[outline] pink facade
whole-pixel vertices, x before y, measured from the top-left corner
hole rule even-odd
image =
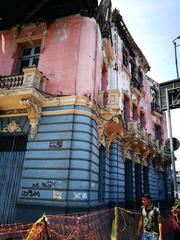
[[[78,14],[67,17],[57,19],[52,22],[48,27],[45,40],[45,44],[39,56],[38,69],[49,79],[45,91],[49,93],[67,95],[85,95],[96,100],[98,99],[98,91],[102,90],[106,91],[107,83],[107,77],[112,86],[108,89],[118,89],[121,91],[126,92],[129,97],[131,109],[128,114],[128,118],[133,119],[133,109],[134,101],[137,105],[138,99],[132,98],[129,87],[130,85],[130,77],[129,79],[130,70],[127,69],[119,72],[119,76],[114,78],[120,80],[113,80],[113,75],[107,76],[107,72],[104,66],[103,68],[102,51],[102,41],[99,27],[93,18],[83,17]],[[0,75],[9,75],[16,74],[16,71],[21,47],[27,46],[28,40],[17,42],[16,52],[14,49],[16,41],[13,28],[12,30],[0,32]],[[152,98],[150,87],[154,84],[150,80],[146,78],[144,73],[143,86],[144,95],[140,100],[134,119],[140,123],[140,111],[144,114],[145,128],[153,137],[155,130],[154,128],[155,124],[161,126],[162,136],[163,143],[167,138],[167,129],[165,116],[157,115],[152,114],[151,106]],[[33,37],[43,33],[40,27],[41,26],[31,25],[23,29],[19,33],[18,38],[25,40],[29,33]],[[116,42],[117,50],[117,58],[116,60],[118,69],[122,69],[122,42],[117,34],[115,33],[113,41]],[[33,40],[33,44],[40,44],[42,39],[37,40]],[[124,97],[122,93],[122,101]]]
[[[78,14],[67,17],[56,19],[48,28],[44,48],[39,57],[38,69],[49,79],[48,83],[46,87],[46,92],[55,94],[72,95],[84,95],[88,94],[92,98],[97,98],[98,93],[98,89],[101,83],[101,37],[98,25],[94,19],[87,17],[83,17]],[[22,43],[18,45],[15,56],[12,56],[14,41],[13,30],[1,32],[0,47],[1,45],[0,54],[0,75],[10,75],[15,73],[14,69],[19,55],[18,47],[24,46]],[[38,33],[38,27],[30,30],[32,36],[36,36]],[[21,30],[21,38],[27,36],[28,30]]]
[[[14,59],[13,57],[12,59],[12,55],[13,39],[13,32],[8,30],[9,31],[0,32],[0,75],[11,75],[13,67]]]
[[[150,132],[153,137],[154,135],[155,130],[154,126],[155,124],[161,127],[162,139],[162,140],[164,144],[167,138],[168,138],[167,129],[166,116],[164,111],[163,115],[153,113],[151,107],[152,97],[150,89],[153,84],[153,80],[151,80],[147,77],[148,78],[145,78],[143,83],[144,87],[143,89],[144,91],[144,97],[141,101],[141,105],[143,110],[144,110],[146,123],[145,126],[146,129],[149,134]]]

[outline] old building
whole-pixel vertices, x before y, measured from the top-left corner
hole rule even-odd
[[[8,7],[2,12],[0,24],[0,120],[1,124],[0,133],[0,182],[1,186],[0,193],[1,204],[0,215],[1,223],[31,221],[37,218],[44,212],[52,213],[86,211],[98,208],[111,206],[115,204],[130,208],[138,207],[142,192],[150,192],[154,200],[161,203],[171,200],[171,191],[169,181],[169,158],[164,149],[164,143],[167,137],[165,116],[160,112],[159,103],[159,88],[157,83],[145,75],[150,68],[145,57],[130,34],[117,10],[111,11],[111,0],[103,0],[98,7],[97,1],[71,1],[43,0],[38,3],[31,0],[31,4],[21,0],[13,1],[14,7],[21,6],[14,16]]]
[[[133,39],[126,26],[118,10],[116,9],[112,13],[111,32],[114,58],[109,67],[102,74],[103,83],[102,91],[99,93],[101,105],[104,105],[103,98],[107,99],[105,102],[106,109],[115,110],[122,116],[124,125],[124,134],[118,142],[118,146],[122,147],[123,157],[122,164],[123,176],[125,173],[125,182],[121,183],[124,190],[121,190],[120,196],[125,199],[126,207],[133,207],[135,202],[137,207],[140,203],[141,197],[143,192],[148,192],[152,195],[153,199],[161,202],[162,207],[164,202],[171,199],[171,187],[169,161],[168,152],[165,147],[165,141],[167,137],[166,119],[164,114],[160,111],[159,86],[160,85],[146,75],[150,67],[145,57]]]

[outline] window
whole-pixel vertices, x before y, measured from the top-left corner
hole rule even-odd
[[[129,99],[125,94],[124,99],[124,121],[129,121],[130,119],[130,100]]]
[[[122,51],[123,57],[123,65],[127,68],[128,68],[129,62],[129,60],[128,53],[124,47],[123,47]]]
[[[141,204],[142,190],[142,180],[141,169],[141,165],[138,163],[136,163],[135,166],[135,187],[136,193],[135,191],[136,195],[136,203],[137,205],[136,206],[138,210]]]
[[[152,111],[155,111],[161,113],[161,111],[159,101],[159,94],[158,90],[155,86],[151,86],[150,90],[152,97],[151,107]]]
[[[144,112],[141,111],[140,114],[140,126],[143,128],[145,128],[145,116]]]
[[[29,67],[34,66],[32,65],[38,66],[39,57],[40,51],[40,47],[39,45],[37,46],[32,46],[24,48],[22,48],[21,55],[20,59],[18,72],[21,73],[22,73],[22,69],[25,67]]]
[[[162,135],[161,126],[156,124],[155,123],[154,131],[155,129],[155,133],[154,134],[156,139],[159,139],[160,143],[162,140]]]
[[[126,204],[126,208],[130,208],[129,209],[133,208],[133,169],[132,160],[128,160],[128,158],[125,162],[125,194]]]
[[[133,120],[138,121],[138,109],[136,105],[134,103],[133,105]]]
[[[107,76],[107,70],[104,62],[102,72],[102,90],[105,91],[107,90],[107,83],[108,85]]]
[[[131,62],[131,73],[132,77],[136,78],[136,64],[134,59],[132,57],[130,64]]]
[[[138,69],[138,81],[141,86],[143,83],[143,74],[141,70],[142,69]]]

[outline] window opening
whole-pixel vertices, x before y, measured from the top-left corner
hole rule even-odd
[[[36,45],[38,46],[32,46],[23,48],[21,52],[21,55],[20,60],[18,73],[22,73],[22,69],[25,67],[30,67],[34,65],[37,67],[38,65],[40,50],[40,45]]]

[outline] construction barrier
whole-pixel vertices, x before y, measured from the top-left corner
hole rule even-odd
[[[18,240],[25,239],[25,238],[29,232],[30,227],[31,229],[32,224],[25,224],[27,225],[21,224],[9,224],[7,225],[0,225],[0,240]]]
[[[38,221],[33,224],[21,225],[23,224],[0,225],[0,240],[136,240],[138,224],[140,215],[136,212],[129,211],[121,208],[101,210],[97,211],[88,213],[72,215],[43,215]],[[174,239],[173,235],[176,228],[177,230],[177,224],[173,217],[169,215],[162,217],[163,231],[163,240],[172,240]]]

